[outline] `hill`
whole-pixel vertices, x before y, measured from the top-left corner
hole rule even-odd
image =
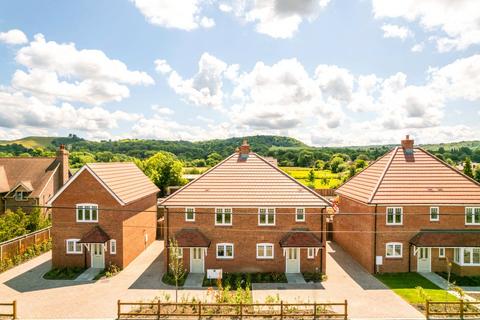
[[[0,145],[7,145],[16,144],[24,146],[25,148],[29,148],[33,149],[38,148],[44,148],[44,149],[48,148],[52,146],[52,142],[58,137],[50,137],[34,136],[30,136],[21,139],[13,140],[0,140]]]

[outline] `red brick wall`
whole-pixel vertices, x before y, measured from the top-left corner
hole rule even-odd
[[[372,273],[374,272],[373,265],[374,261],[373,250],[373,241],[374,217],[375,207],[363,204],[342,196],[339,196],[339,213],[335,214],[333,220],[333,240],[337,243],[366,269]]]
[[[66,239],[75,238],[79,239],[96,225],[100,226],[111,238],[117,240],[117,251],[116,255],[111,255],[109,248],[105,253],[105,266],[111,262],[123,268],[129,263],[155,239],[156,215],[155,211],[156,199],[155,195],[147,197],[125,207],[121,206],[112,196],[88,171],[83,171],[53,203],[52,216],[52,236],[53,240],[52,263],[54,267],[75,266],[84,266],[86,256],[88,267],[90,262],[90,254],[84,247],[84,254],[66,254]],[[90,223],[76,222],[76,213],[75,206],[80,203],[93,203],[99,205],[98,223]],[[149,235],[149,241],[145,246],[143,234],[144,229]],[[126,229],[131,233],[125,240]],[[150,209],[154,212],[143,212]]]
[[[185,222],[184,208],[169,208],[168,213],[168,225],[170,237],[182,228],[197,228],[212,242],[205,258],[205,269],[214,268],[221,268],[226,272],[267,272],[272,271],[285,272],[285,259],[282,249],[279,244],[280,239],[290,230],[294,228],[307,228],[312,231],[318,231],[317,236],[325,241],[324,227],[322,227],[321,208],[306,209],[306,222],[295,222],[295,208],[276,208],[276,226],[258,226],[258,208],[233,208],[232,226],[215,226],[214,208],[196,208],[195,222]],[[325,250],[320,250],[314,260],[306,259],[308,249],[301,249],[301,271],[325,271]],[[256,258],[256,243],[274,243],[274,259],[262,260]],[[234,243],[234,259],[230,260],[216,258],[216,243]],[[185,267],[189,270],[189,249],[184,249],[184,259]],[[323,264],[321,268],[321,259]]]

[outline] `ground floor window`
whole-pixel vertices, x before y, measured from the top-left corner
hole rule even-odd
[[[219,243],[221,244],[217,244],[216,249],[217,249],[216,256],[219,259],[233,259],[234,255],[234,246],[233,244],[225,243]]]
[[[257,249],[256,247],[257,252],[256,255],[258,259],[273,259],[274,257],[274,248],[273,244],[267,243],[259,243],[261,244],[257,244]]]
[[[439,251],[439,258],[445,258],[445,248],[442,247],[438,249]]]
[[[393,242],[391,243],[387,243],[386,246],[386,257],[389,258],[401,258],[402,256],[402,250],[403,246],[401,243],[397,243]]]
[[[314,259],[315,253],[315,248],[307,248],[307,258],[310,259]]]
[[[455,248],[454,251],[454,262],[460,265],[465,266],[480,266],[480,248],[470,248],[466,247],[468,248]]]
[[[110,254],[115,255],[117,251],[117,247],[116,240],[112,239],[111,241],[110,239]]]
[[[79,254],[83,253],[82,245],[83,244],[79,243],[79,239],[67,239],[66,242],[66,253],[69,254]]]

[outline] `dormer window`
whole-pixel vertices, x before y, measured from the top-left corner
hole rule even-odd
[[[23,191],[16,191],[14,196],[16,201],[23,201],[27,200],[27,192]]]

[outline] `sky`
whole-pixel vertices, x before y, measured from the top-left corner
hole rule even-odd
[[[419,143],[436,143],[480,139],[480,0],[360,0],[356,1],[322,0],[88,0],[76,1],[18,0],[0,2],[0,140],[36,135],[62,136],[72,133],[90,140],[137,138],[193,141],[264,134],[286,135],[316,146],[340,146],[397,143],[408,133]]]

